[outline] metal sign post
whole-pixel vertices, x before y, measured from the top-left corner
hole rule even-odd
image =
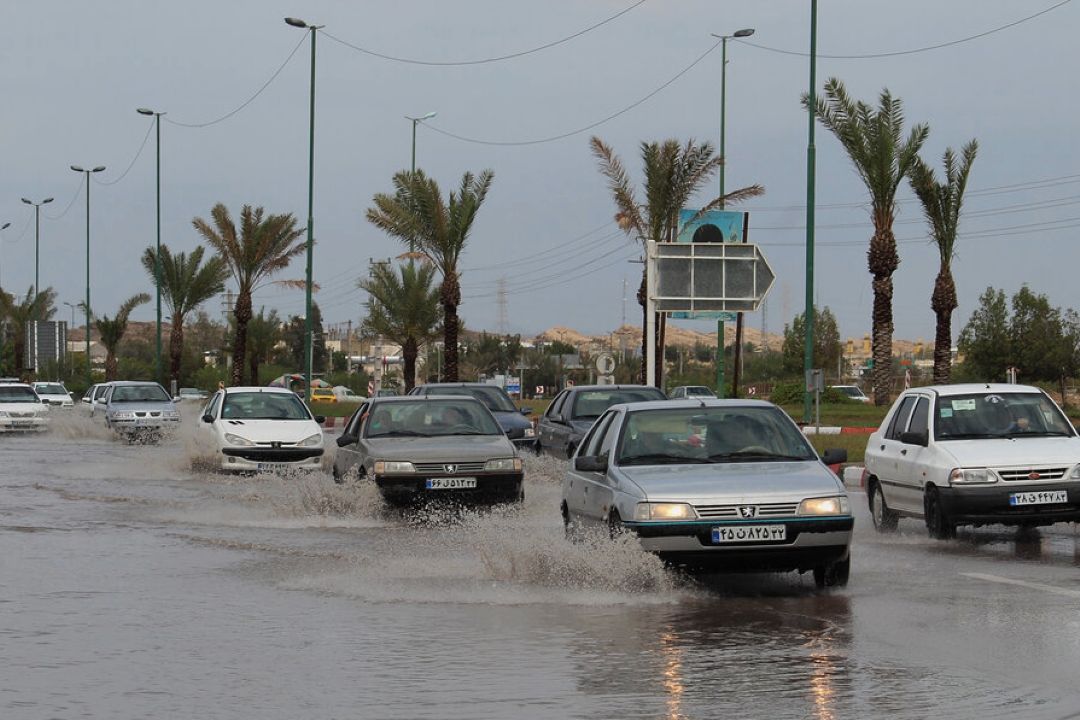
[[[644,384],[652,386],[655,382],[656,354],[656,324],[655,320],[656,310],[657,278],[657,243],[649,241],[646,245],[647,280],[646,321],[646,378]]]

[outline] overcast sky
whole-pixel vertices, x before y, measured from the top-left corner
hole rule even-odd
[[[719,141],[720,48],[648,100],[591,130],[550,142],[510,146],[465,142],[448,134],[497,143],[538,141],[584,128],[638,102],[686,69],[717,41],[709,35],[754,27],[753,46],[735,40],[728,45],[727,187],[762,183],[767,195],[748,204],[751,241],[759,243],[778,275],[764,317],[755,312],[747,322],[777,333],[803,308],[807,118],[798,101],[808,84],[809,4],[806,0],[650,0],[578,38],[522,57],[472,65],[423,65],[367,55],[341,42],[397,58],[442,63],[501,57],[565,38],[636,4],[637,0],[548,0],[539,4],[490,0],[244,1],[26,0],[9,3],[0,35],[0,223],[10,221],[0,252],[0,283],[22,294],[33,281],[34,211],[19,200],[56,197],[41,218],[41,284],[56,289],[59,303],[84,297],[86,214],[81,178],[68,165],[107,165],[91,186],[92,306],[110,314],[126,296],[152,288],[138,258],[155,237],[154,136],[136,156],[153,121],[134,112],[138,106],[163,110],[163,243],[187,251],[200,242],[190,222],[222,201],[237,215],[244,202],[295,215],[303,226],[307,212],[309,46],[304,32],[283,24],[287,14],[327,27],[318,40],[315,175],[315,296],[328,323],[361,319],[363,295],[354,287],[370,261],[399,254],[401,247],[363,219],[374,193],[390,190],[392,174],[410,166],[411,123],[402,116],[439,112],[417,135],[417,162],[448,191],[466,170],[492,169],[496,176],[463,258],[464,318],[468,328],[499,329],[498,281],[505,278],[507,331],[533,333],[560,323],[591,333],[609,332],[621,322],[625,279],[627,321],[640,321],[633,294],[640,276],[639,249],[612,224],[613,204],[587,146],[591,133],[611,144],[640,181],[639,142],[671,138]],[[856,97],[873,101],[884,86],[904,100],[907,119],[932,126],[924,156],[937,167],[944,147],[980,140],[954,268],[961,303],[953,324],[957,333],[987,285],[1014,292],[1025,282],[1061,306],[1080,307],[1076,286],[1080,190],[1074,72],[1080,64],[1080,3],[1069,2],[1049,13],[982,38],[931,51],[862,59],[818,58],[819,85],[836,75]],[[819,54],[862,55],[911,50],[973,36],[1045,10],[1061,0],[908,0],[824,0],[819,3]],[[817,126],[817,297],[836,314],[845,338],[869,332],[872,294],[865,256],[871,231],[863,189],[838,142]],[[913,194],[904,186],[895,231],[901,247],[894,302],[897,338],[934,337],[929,300],[938,261]],[[268,286],[255,301],[284,315],[303,313],[304,292]],[[303,43],[267,89],[237,114],[204,128],[186,127],[219,119],[252,97],[299,44]],[[282,277],[303,278],[302,257]],[[135,311],[135,319],[153,319],[152,303]]]

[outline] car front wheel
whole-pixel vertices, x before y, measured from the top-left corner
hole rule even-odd
[[[924,497],[924,505],[925,521],[930,537],[941,540],[946,540],[955,537],[956,526],[943,508],[938,490],[934,487],[930,487],[925,490]]]
[[[873,525],[879,533],[891,533],[897,530],[899,515],[888,507],[879,482],[875,481],[871,485],[868,497]]]
[[[813,575],[816,587],[820,589],[835,587],[845,587],[848,583],[850,572],[850,554],[842,560],[815,567],[813,570]]]

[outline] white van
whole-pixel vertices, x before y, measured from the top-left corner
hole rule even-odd
[[[1038,387],[1008,384],[965,384],[921,387],[905,391],[894,403],[879,429],[870,436],[865,455],[867,495],[875,527],[881,532],[895,531],[900,516],[923,518],[931,536],[943,539],[953,536],[958,525],[998,524],[1032,526],[1080,521],[1080,436],[1056,403]]]

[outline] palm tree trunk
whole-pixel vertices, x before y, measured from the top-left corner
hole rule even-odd
[[[874,295],[872,315],[872,356],[874,365],[872,375],[873,399],[875,406],[889,405],[892,387],[892,375],[891,371],[893,320],[892,310],[893,288],[892,275],[899,263],[895,239],[891,227],[891,217],[887,220],[876,220],[875,234],[871,240],[868,255],[868,267],[873,278],[872,285]]]
[[[403,345],[403,366],[405,389],[406,394],[413,389],[415,385],[416,365],[418,354],[418,347],[415,338],[409,336]]]
[[[460,303],[460,287],[456,272],[452,271],[445,275],[440,288],[441,302],[444,313],[444,355],[445,361],[444,382],[458,382],[458,343],[459,321],[457,313],[457,308]]]
[[[14,360],[14,376],[20,379],[23,379],[25,344],[25,331],[16,334],[13,344]]]
[[[172,323],[170,337],[170,376],[176,383],[179,388],[183,348],[183,320],[175,315]]]
[[[666,347],[665,339],[666,333],[666,314],[662,313],[656,313],[657,341],[656,354],[657,360],[655,370],[655,378],[654,386],[662,389],[664,385],[665,353]]]
[[[946,384],[950,381],[951,371],[951,314],[958,305],[955,285],[950,268],[944,264],[939,271],[932,296],[931,307],[936,315],[936,324],[934,354],[933,379],[934,384]]]
[[[253,350],[248,359],[250,381],[252,385],[260,385],[259,376],[260,358],[257,352]]]
[[[247,342],[247,326],[252,316],[252,303],[250,290],[241,289],[238,295],[234,309],[235,331],[233,349],[231,385],[236,386],[243,385]]]
[[[111,382],[117,380],[118,370],[118,360],[114,349],[108,347],[105,365],[105,382]]]

